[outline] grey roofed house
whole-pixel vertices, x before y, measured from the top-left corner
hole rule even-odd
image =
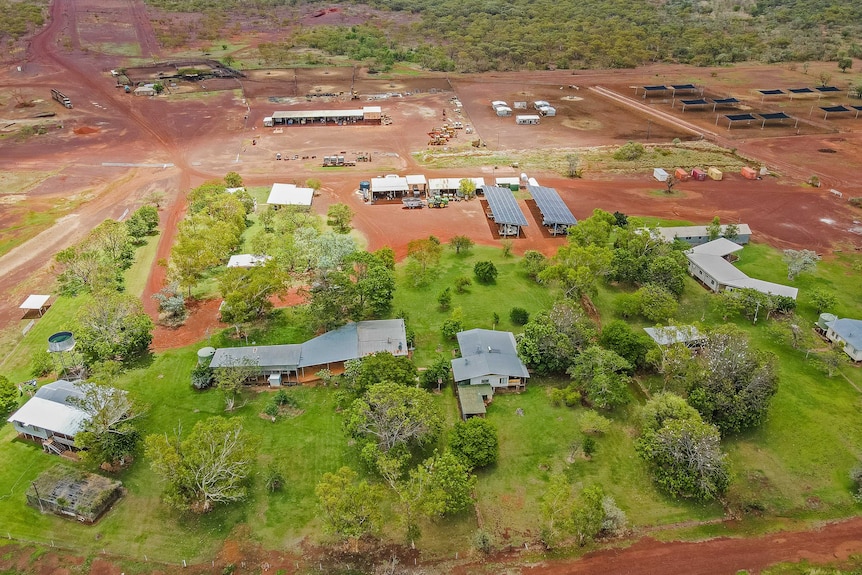
[[[699,245],[709,242],[709,232],[706,226],[684,226],[680,227],[661,227],[657,228],[658,233],[665,241],[670,242],[677,238],[693,245]],[[732,241],[738,244],[746,244],[750,241],[751,231],[750,227],[746,224],[737,224],[737,236]],[[727,226],[721,224],[721,237],[724,237]]]
[[[481,329],[474,329],[458,333],[457,337],[462,357],[452,360],[453,377],[456,382],[468,382],[473,385],[482,384],[489,384],[494,388],[523,388],[525,379],[530,378],[526,367],[518,356],[514,336],[511,332],[497,331]]]
[[[285,375],[289,381],[292,375],[295,382],[308,371],[313,374],[323,368],[331,367],[351,359],[357,359],[379,352],[388,352],[396,356],[407,356],[409,351],[407,345],[404,319],[362,321],[348,324],[300,344],[292,344],[261,346],[249,346],[217,349],[210,364],[210,368],[229,367],[242,357],[250,358],[259,366],[263,376]]]
[[[855,361],[862,361],[862,320],[842,318],[829,322],[827,325],[826,337],[831,341],[844,343],[843,351],[849,355]]]
[[[678,343],[684,343],[688,345],[695,345],[705,339],[705,338],[695,326],[689,325],[680,326],[670,325],[669,326],[649,327],[643,329],[651,338],[655,343],[661,346],[666,346]]]
[[[65,380],[59,380],[43,386],[37,390],[34,396],[30,399],[7,419],[13,426],[17,432],[26,438],[55,446],[51,451],[57,452],[74,447],[74,437],[81,429],[89,417],[86,412],[74,405],[73,401],[84,397],[82,390],[72,382]]]
[[[751,278],[730,263],[725,257],[743,248],[741,246],[722,237],[704,244],[688,249],[685,254],[689,262],[688,270],[691,275],[709,289],[717,293],[726,289],[732,290],[736,289],[749,288],[766,294],[783,296],[796,299],[798,292],[798,288]]]

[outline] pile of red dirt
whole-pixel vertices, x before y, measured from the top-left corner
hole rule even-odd
[[[74,129],[74,133],[80,135],[85,135],[89,134],[98,133],[100,129],[96,128],[87,126],[82,126]]]

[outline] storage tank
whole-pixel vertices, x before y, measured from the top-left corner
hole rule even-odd
[[[837,316],[833,314],[829,313],[821,313],[817,322],[818,327],[824,331],[828,329],[828,324],[833,322],[833,321],[837,320]]]
[[[61,331],[63,332],[58,332],[52,335],[48,338],[48,353],[58,353],[70,351],[75,347],[75,340],[71,331]]]
[[[197,353],[197,357],[198,365],[207,362],[212,358],[216,351],[215,347],[202,347]]]

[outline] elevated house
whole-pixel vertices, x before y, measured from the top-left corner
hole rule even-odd
[[[744,247],[724,238],[720,238],[694,247],[686,251],[685,254],[689,262],[688,270],[691,275],[708,289],[716,293],[726,290],[749,288],[765,294],[789,297],[795,300],[798,294],[798,288],[751,278],[734,266],[728,258]]]
[[[75,405],[75,400],[84,399],[83,391],[75,383],[65,380],[59,380],[43,386],[22,406],[7,419],[21,438],[40,443],[44,451],[57,454],[74,449],[74,437],[83,427],[90,415]]]
[[[210,363],[210,368],[232,367],[244,362],[250,362],[260,367],[260,378],[264,379],[273,387],[316,380],[316,373],[325,368],[335,373],[343,372],[345,361],[385,351],[397,356],[407,356],[409,352],[406,339],[404,319],[362,321],[348,324],[300,344],[293,344],[220,348],[216,350]]]
[[[457,386],[462,419],[479,416],[484,418],[486,405],[490,402],[495,391],[504,390],[520,391],[524,389],[529,375],[526,367],[518,356],[514,336],[511,332],[497,331],[481,329],[474,329],[458,333],[457,337],[462,357],[452,360],[452,373]]]
[[[524,390],[529,374],[526,367],[518,356],[514,336],[511,332],[497,331],[481,329],[474,329],[458,333],[457,337],[462,357],[452,360],[453,378],[458,385],[490,385],[493,389]]]
[[[853,361],[858,362],[862,361],[862,320],[842,318],[844,319],[836,319],[826,324],[827,328],[825,335],[830,341],[836,344],[843,344],[843,350]]]
[[[704,244],[710,241],[708,227],[706,226],[683,226],[679,227],[661,227],[656,230],[664,240],[670,243],[677,239],[684,241],[694,246]],[[730,240],[737,244],[744,245],[750,242],[751,230],[747,224],[737,224],[737,232],[736,237]],[[725,237],[727,225],[721,225],[720,233],[720,237]]]

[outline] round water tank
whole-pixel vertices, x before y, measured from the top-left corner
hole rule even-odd
[[[216,349],[212,347],[205,347],[200,349],[197,353],[198,359],[207,359],[212,357],[215,353]]]
[[[75,340],[71,331],[63,331],[62,332],[58,332],[52,335],[48,339],[48,351],[52,353],[59,352],[64,352],[71,351],[75,345]]]
[[[526,173],[521,173],[520,177],[521,181],[526,182],[528,181],[528,177]]]
[[[827,323],[828,324],[836,320],[837,320],[837,316],[833,314],[829,313],[821,313],[817,323],[820,328],[824,330],[828,329]]]

